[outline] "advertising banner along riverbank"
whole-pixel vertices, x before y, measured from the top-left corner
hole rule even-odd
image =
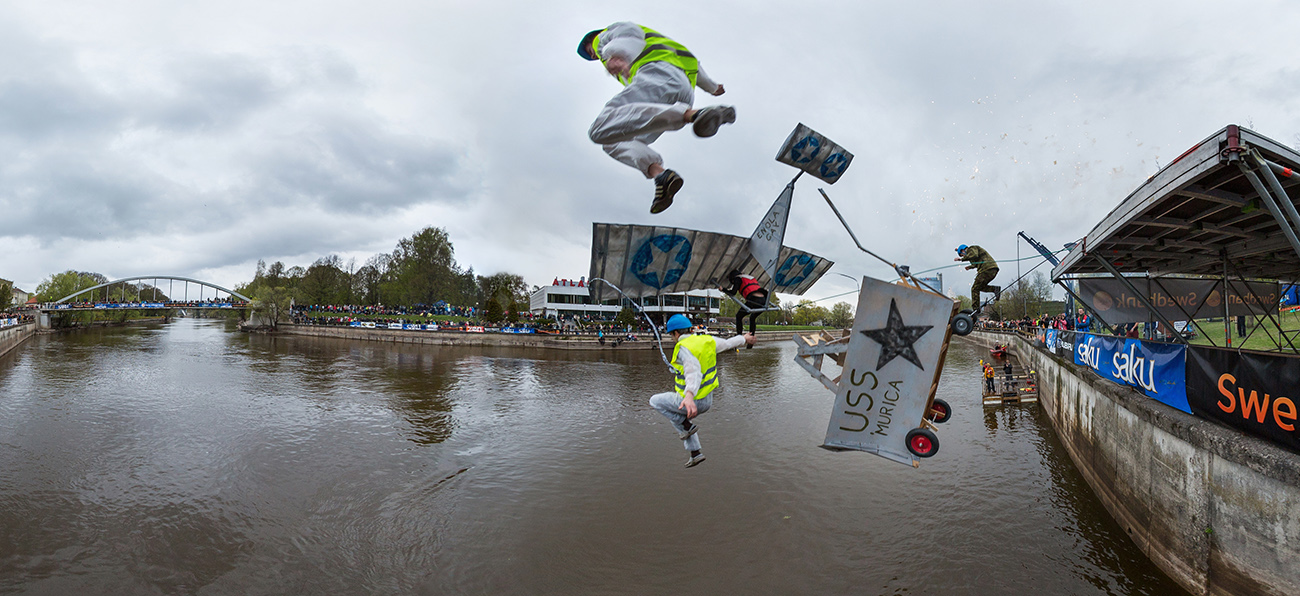
[[[1139,291],[1143,293],[1157,310],[1170,321],[1224,316],[1224,293],[1222,280],[1198,278],[1160,278],[1132,277],[1126,279]],[[1108,324],[1143,322],[1150,320],[1150,315],[1142,301],[1117,280],[1110,278],[1079,279],[1080,295]],[[1229,316],[1277,314],[1281,287],[1275,282],[1246,282],[1232,281],[1226,299]]]
[[[1189,349],[1186,383],[1187,399],[1196,415],[1216,420],[1254,435],[1300,450],[1300,435],[1297,431],[1297,419],[1300,414],[1296,402],[1300,385],[1300,357],[1257,354],[1227,349],[1196,346]]]
[[[1134,387],[1147,396],[1190,414],[1194,413],[1188,402],[1185,380],[1186,376],[1186,347],[1182,345],[1147,342],[1141,340],[1089,334],[1077,334],[1075,343],[1074,360],[1075,364],[1089,367],[1103,378],[1119,384]]]

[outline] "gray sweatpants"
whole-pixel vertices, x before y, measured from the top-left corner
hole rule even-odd
[[[652,62],[640,68],[630,84],[608,101],[589,129],[589,137],[615,159],[640,171],[649,178],[648,169],[651,164],[663,164],[662,156],[649,147],[663,132],[685,127],[684,116],[693,104],[694,90],[683,70],[664,62]]]
[[[653,395],[648,402],[652,407],[668,418],[673,427],[679,432],[685,432],[684,424],[687,419],[685,410],[681,407],[682,397],[675,392],[668,392]],[[696,400],[697,416],[710,410],[713,394],[711,393],[702,399]],[[698,432],[682,442],[687,451],[701,450]]]

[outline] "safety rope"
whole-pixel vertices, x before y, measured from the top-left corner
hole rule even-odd
[[[619,288],[611,282],[605,279],[597,277],[594,277],[589,280],[589,284],[599,281],[605,284],[611,288],[630,303],[645,319],[654,335],[662,361],[668,368],[671,373],[675,375],[677,371],[673,368],[664,352],[662,338],[658,331],[657,327],[647,314],[636,301],[628,296]]]

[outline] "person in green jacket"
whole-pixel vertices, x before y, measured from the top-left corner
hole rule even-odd
[[[966,261],[970,263],[965,269],[976,269],[977,273],[972,285],[971,292],[972,307],[977,312],[982,308],[980,292],[984,291],[994,293],[994,303],[1000,298],[1001,287],[989,284],[998,275],[999,269],[996,262],[987,251],[977,245],[967,245],[963,244],[955,248],[958,256],[954,261]]]
[[[655,193],[650,212],[655,215],[668,208],[685,181],[675,170],[665,169],[663,157],[649,146],[665,132],[681,129],[690,123],[696,136],[712,137],[722,125],[735,123],[736,111],[733,106],[715,105],[697,109],[693,107],[695,87],[715,96],[724,95],[725,88],[706,73],[693,53],[681,44],[649,28],[630,22],[617,22],[605,28],[591,31],[582,38],[577,51],[583,59],[602,62],[606,71],[624,85],[624,89],[608,101],[588,131],[590,139],[601,146],[613,158],[636,169],[655,182]]]

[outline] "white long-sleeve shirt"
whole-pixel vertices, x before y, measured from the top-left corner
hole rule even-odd
[[[606,28],[604,33],[599,36],[598,52],[604,61],[616,57],[624,59],[629,65],[639,56],[644,49],[646,44],[644,31],[639,25],[629,22],[617,22]],[[716,92],[718,85],[704,70],[701,64],[698,70],[696,80],[697,87],[711,94]]]
[[[697,394],[702,380],[702,366],[698,359],[688,349],[679,349],[677,353],[677,361],[683,366],[686,386],[684,391],[693,397]],[[735,349],[745,344],[745,335],[738,335],[728,339],[715,341],[716,354]]]

